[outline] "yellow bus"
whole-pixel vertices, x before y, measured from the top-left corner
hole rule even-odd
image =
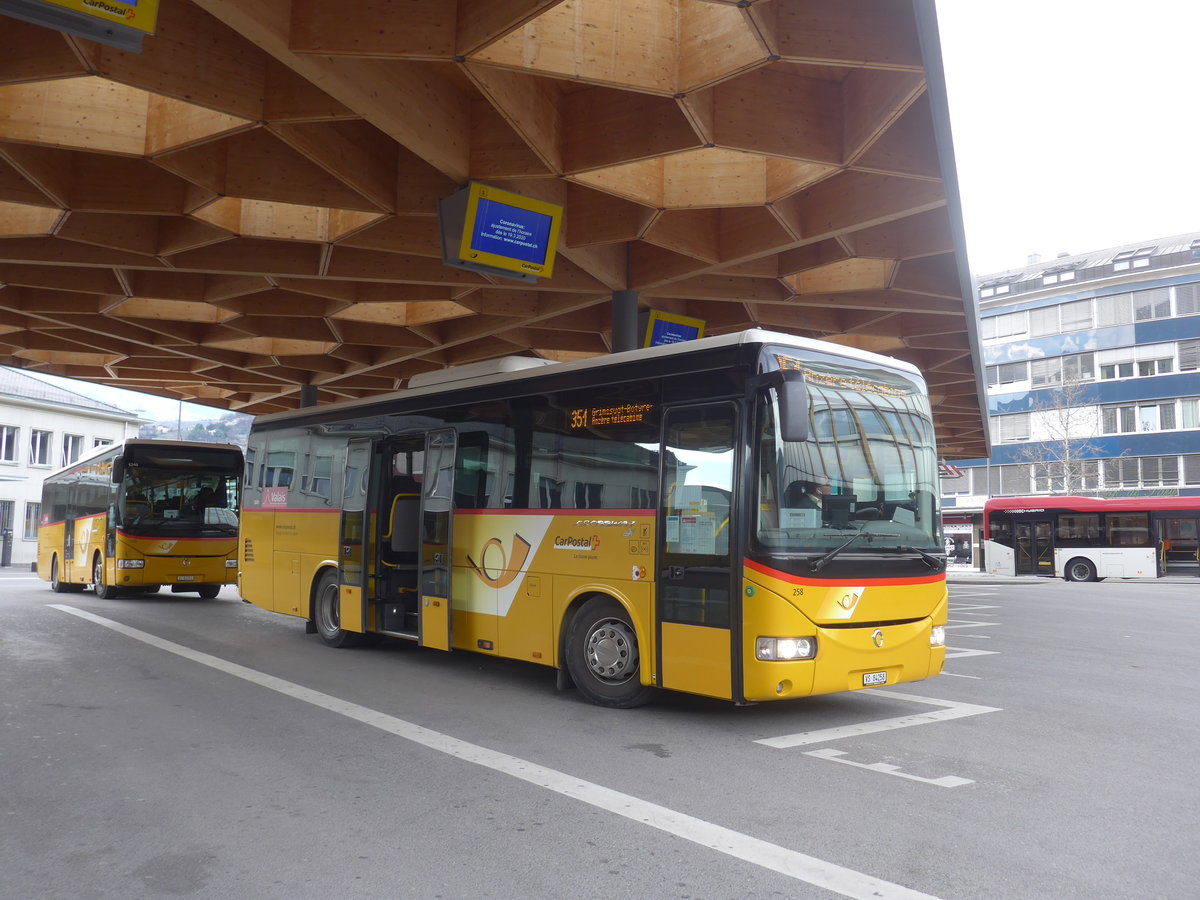
[[[947,602],[936,449],[926,388],[918,370],[905,362],[841,346],[756,330],[570,363],[514,357],[413,376],[407,389],[387,396],[258,417],[250,435],[242,519],[239,591],[253,605],[306,620],[308,630],[337,648],[380,634],[443,650],[466,650],[553,667],[561,687],[573,685],[591,702],[612,707],[635,707],[660,687],[746,703],[895,684],[933,676],[942,669]]]
[[[238,514],[244,455],[238,446],[177,441],[132,439],[99,448],[87,457],[48,476],[43,483],[40,525],[38,531],[38,574],[57,592],[81,591],[90,584],[99,598],[113,598],[123,591],[151,593],[166,585],[174,592],[193,592],[208,600],[216,596],[223,585],[237,583]]]

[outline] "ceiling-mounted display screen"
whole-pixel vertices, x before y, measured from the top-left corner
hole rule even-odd
[[[450,197],[439,201],[443,261],[446,265],[528,282],[551,277],[563,211],[562,207],[473,181]]]

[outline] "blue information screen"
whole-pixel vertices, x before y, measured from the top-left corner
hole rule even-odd
[[[478,203],[470,247],[475,250],[537,264],[544,264],[552,221],[552,216],[482,198]]]
[[[696,325],[680,323],[656,318],[652,323],[648,346],[659,346],[687,341],[696,340],[699,329]]]

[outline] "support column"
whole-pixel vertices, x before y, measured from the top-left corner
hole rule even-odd
[[[637,333],[638,309],[638,292],[631,290],[612,291],[611,308],[612,334],[612,353],[621,352],[638,348],[640,344]]]
[[[317,406],[317,387],[314,385],[300,385],[300,408]]]

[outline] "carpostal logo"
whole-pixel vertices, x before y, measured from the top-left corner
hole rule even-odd
[[[82,6],[107,14],[116,18],[122,18],[128,20],[134,19],[137,15],[137,11],[135,6],[128,6],[123,3],[115,3],[103,2],[103,0],[83,0]]]
[[[599,535],[593,535],[589,537],[559,536],[554,537],[554,549],[567,550],[578,550],[593,551],[598,549],[600,542]]]

